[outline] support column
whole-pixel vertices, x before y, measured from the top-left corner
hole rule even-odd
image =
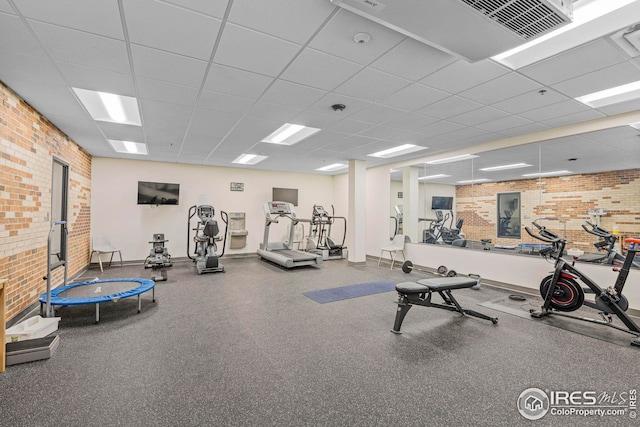
[[[365,265],[366,261],[365,235],[366,231],[366,162],[362,160],[349,160],[349,186],[348,197],[349,201],[348,218],[348,235],[347,233],[348,261],[349,265]]]
[[[419,209],[419,168],[414,166],[403,167],[403,234],[411,239],[412,243],[420,242],[419,237],[418,225]]]

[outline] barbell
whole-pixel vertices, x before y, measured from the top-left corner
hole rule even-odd
[[[413,264],[410,260],[406,260],[402,265],[402,271],[405,273],[409,273],[414,270],[427,273],[433,273],[427,270],[421,269],[413,265]],[[457,276],[457,272],[454,270],[449,270],[446,266],[442,265],[437,268],[436,273],[441,276],[448,277],[453,277]]]

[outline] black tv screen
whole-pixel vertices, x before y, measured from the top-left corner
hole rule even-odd
[[[432,199],[431,209],[434,210],[452,210],[453,206],[453,197],[437,196],[433,196]]]
[[[279,201],[288,202],[294,205],[294,206],[298,206],[298,189],[278,188],[272,188],[272,201]]]
[[[148,182],[138,181],[138,204],[149,205],[178,205],[179,199],[179,191],[180,187],[179,184],[169,183],[164,183]]]

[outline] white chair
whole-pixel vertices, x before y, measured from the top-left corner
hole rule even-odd
[[[378,265],[380,265],[381,259],[384,252],[389,252],[391,257],[391,265],[390,269],[392,269],[395,261],[396,256],[398,251],[402,253],[403,260],[406,260],[404,252],[404,247],[406,239],[405,236],[400,234],[395,236],[391,242],[390,246],[385,246],[381,248],[381,254],[379,258]]]
[[[101,256],[104,255],[110,255],[109,263],[108,266],[111,266],[114,254],[117,253],[120,259],[121,268],[123,267],[123,263],[120,249],[116,248],[111,244],[107,238],[101,237],[96,238],[92,238],[92,247],[90,257],[90,263],[93,258],[93,254],[97,254],[97,256],[101,272],[103,272],[103,266]]]

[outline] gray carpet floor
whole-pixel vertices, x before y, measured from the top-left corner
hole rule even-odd
[[[544,390],[590,391],[626,398],[627,404],[630,390],[640,388],[640,348],[615,344],[479,304],[503,300],[510,292],[484,285],[480,291],[465,289],[454,293],[463,306],[500,318],[498,324],[433,308],[413,307],[405,319],[400,336],[391,333],[396,310],[395,291],[318,305],[303,292],[382,280],[400,282],[429,277],[424,273],[405,274],[369,260],[365,267],[349,267],[346,261],[326,261],[322,266],[287,271],[256,258],[222,259],[227,273],[197,275],[191,262],[178,262],[168,271],[169,281],[156,283],[156,303],[149,293],[142,296],[142,312],[138,314],[136,298],[101,305],[101,321],[95,325],[95,306],[66,307],[58,309],[60,346],[50,359],[11,366],[0,377],[0,426],[420,426],[639,425],[627,412],[622,416],[547,416],[537,421],[524,420],[515,405],[521,392],[533,386]],[[86,271],[84,278],[150,277],[141,265]]]

